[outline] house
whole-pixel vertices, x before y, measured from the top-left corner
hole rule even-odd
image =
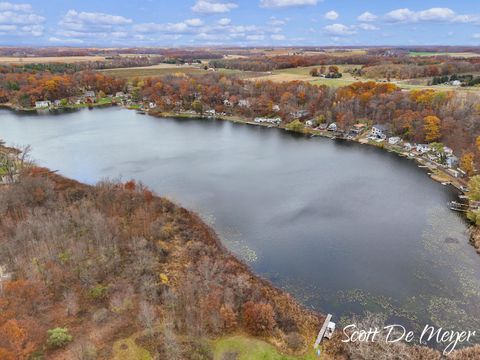
[[[454,86],[461,86],[462,82],[459,80],[453,80],[455,81],[451,81],[451,85]]]
[[[62,104],[61,100],[55,100],[53,104],[54,104],[55,107],[60,107]]]
[[[93,91],[85,91],[84,96],[84,98],[95,98],[95,92]]]
[[[448,168],[452,169],[453,168],[457,167],[459,163],[459,158],[453,155],[452,156],[448,156],[445,161]]]
[[[307,120],[305,123],[306,126],[311,127],[315,124],[314,123],[313,120]]]
[[[214,109],[210,109],[210,110],[205,111],[205,114],[209,117],[214,117],[216,115],[216,111]]]
[[[399,137],[391,137],[388,139],[388,143],[391,145],[395,145],[398,144],[401,140],[401,138]]]
[[[413,145],[410,143],[408,142],[404,144],[404,149],[407,151],[411,151],[413,149]]]
[[[36,101],[35,103],[35,107],[36,109],[47,108],[51,106],[51,102],[47,100],[42,100],[44,101]]]
[[[120,92],[116,92],[115,97],[120,98],[121,98],[125,97],[125,93],[121,91]]]
[[[214,72],[217,70],[215,68],[211,68],[211,67],[206,70],[209,72]]]
[[[238,105],[239,107],[250,108],[250,101],[247,99],[241,99],[238,101]]]
[[[272,110],[275,112],[279,112],[280,110],[280,106],[276,104],[275,103],[272,107]]]
[[[326,123],[322,123],[318,125],[317,128],[319,130],[325,130],[327,129],[327,125]]]
[[[296,111],[289,114],[295,118],[301,118],[309,115],[309,111],[307,110],[300,110]]]
[[[453,150],[450,148],[446,146],[444,146],[443,151],[446,156],[450,156],[453,155]]]
[[[149,108],[152,109],[156,107],[156,103],[154,102],[149,102]]]
[[[360,134],[366,128],[366,124],[360,123],[356,124],[355,123],[352,127],[351,132],[356,134]]]
[[[330,131],[337,131],[337,127],[336,123],[332,123],[328,125],[327,130]]]
[[[272,118],[258,117],[254,119],[255,124],[256,123],[266,123],[275,125],[279,125],[281,122],[282,121],[281,118],[277,117],[278,118]]]
[[[225,99],[223,103],[225,105],[223,106],[231,107],[234,105],[229,101],[231,100]]]
[[[416,151],[422,154],[426,153],[430,151],[430,148],[428,144],[417,144],[416,147]]]
[[[382,138],[385,139],[388,130],[387,126],[381,124],[377,124],[373,126],[371,131],[371,135],[378,138]]]

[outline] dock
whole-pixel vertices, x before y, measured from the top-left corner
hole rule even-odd
[[[328,314],[317,336],[314,346],[315,349],[317,349],[324,337],[329,323],[330,323],[332,316],[331,314]]]

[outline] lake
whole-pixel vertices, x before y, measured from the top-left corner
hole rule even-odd
[[[214,120],[160,119],[113,107],[57,114],[22,114],[0,109],[0,137],[12,145],[31,145],[37,163],[80,181],[92,184],[104,178],[137,179],[152,188],[155,192],[199,213],[217,231],[225,245],[250,265],[256,273],[269,279],[276,285],[290,292],[302,303],[317,310],[334,314],[336,320],[366,311],[381,312],[416,330],[427,323],[458,330],[478,329],[480,320],[480,258],[468,243],[467,224],[461,215],[447,209],[447,202],[458,198],[456,190],[433,181],[412,161],[372,147],[344,141],[307,137],[280,130]]]

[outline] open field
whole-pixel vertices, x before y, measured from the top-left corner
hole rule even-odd
[[[318,85],[325,85],[335,87],[345,86],[357,81],[361,81],[362,79],[353,77],[350,73],[345,73],[348,69],[357,67],[354,65],[337,65],[343,74],[342,78],[336,79],[331,79],[319,77],[313,77],[310,75],[310,71],[315,68],[319,68],[321,66],[316,66],[292,68],[277,70],[274,71],[270,74],[256,77],[255,79],[262,80],[268,80],[276,82],[303,81]]]
[[[428,57],[431,56],[447,56],[459,58],[465,58],[480,57],[480,54],[471,52],[450,52],[452,53],[446,52],[410,52],[409,55],[410,56]]]
[[[102,72],[109,75],[125,79],[141,78],[168,75],[176,75],[195,74],[193,75],[207,74],[208,72],[201,67],[193,66],[181,66],[173,64],[159,64],[157,65],[143,67],[121,68],[114,69],[100,70]],[[217,72],[230,75],[238,75],[244,77],[255,77],[256,73],[237,70],[223,69],[217,69]]]
[[[0,57],[0,64],[18,64],[41,63],[74,63],[78,62],[99,61],[104,61],[107,59],[103,56],[64,56],[62,57]]]

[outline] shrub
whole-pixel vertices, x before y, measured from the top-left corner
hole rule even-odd
[[[274,316],[274,310],[270,304],[256,303],[249,301],[243,305],[243,318],[244,324],[247,330],[253,335],[269,335],[273,330],[276,324]]]
[[[48,330],[47,335],[48,333],[47,345],[52,348],[59,348],[63,347],[72,341],[73,341],[73,336],[69,334],[69,332],[67,328],[53,328],[55,329]]]
[[[89,296],[94,300],[101,300],[105,299],[108,291],[108,286],[103,286],[102,284],[98,284],[92,288],[89,292]]]

